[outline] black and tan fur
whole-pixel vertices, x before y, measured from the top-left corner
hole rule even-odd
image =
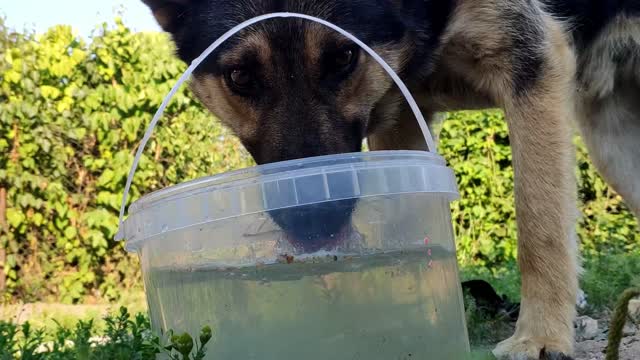
[[[377,51],[405,80],[427,114],[453,110],[501,107],[508,118],[515,174],[515,188],[519,243],[518,258],[522,275],[522,305],[515,335],[496,346],[494,354],[507,359],[561,359],[573,352],[573,325],[579,268],[574,228],[577,215],[572,143],[573,127],[577,124],[602,175],[622,195],[635,214],[640,216],[640,2],[636,0],[190,0],[146,0],[162,27],[173,35],[181,59],[189,62],[231,26],[256,15],[278,11],[299,12],[323,18],[345,28]],[[195,75],[191,86],[205,105],[234,131],[259,163],[358,150],[365,136],[372,149],[426,149],[417,124],[395,87],[379,66],[342,37],[318,25],[295,19],[280,19],[259,23],[235,37],[220,51],[213,54]]]

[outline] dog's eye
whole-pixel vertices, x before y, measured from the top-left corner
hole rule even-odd
[[[251,81],[251,77],[248,71],[242,70],[232,70],[230,74],[230,77],[234,85],[242,87],[249,85]]]
[[[245,92],[250,89],[253,83],[253,79],[252,75],[249,71],[242,69],[233,69],[226,74],[227,81],[234,91]]]
[[[335,63],[338,68],[343,68],[349,66],[352,62],[355,56],[355,54],[354,50],[349,49],[340,52],[336,54]]]
[[[357,61],[358,53],[357,49],[353,48],[349,48],[347,49],[339,50],[330,55],[331,65],[333,72],[338,73],[347,73],[351,71],[354,67]]]

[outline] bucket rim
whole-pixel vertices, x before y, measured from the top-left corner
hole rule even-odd
[[[381,150],[379,151],[357,152],[325,155],[289,160],[254,166],[201,177],[153,191],[140,197],[129,206],[128,212],[129,216],[153,206],[159,201],[168,200],[181,194],[190,195],[194,191],[205,188],[209,191],[214,191],[218,188],[227,188],[245,185],[249,182],[261,182],[274,181],[305,170],[322,168],[329,172],[333,169],[358,164],[363,164],[364,159],[366,164],[388,162],[403,162],[414,160],[424,163],[428,162],[432,165],[446,167],[445,159],[437,153],[413,150]],[[330,161],[339,161],[331,165]]]

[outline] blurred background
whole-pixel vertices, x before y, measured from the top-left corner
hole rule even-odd
[[[70,24],[79,36],[89,37],[98,24],[105,21],[112,21],[115,14],[119,14],[132,31],[159,31],[160,29],[151,15],[148,8],[141,0],[102,0],[98,1],[66,0],[47,1],[43,0],[24,0],[20,1],[7,1],[0,5],[0,15],[5,17],[6,26],[18,30],[26,29],[40,34],[45,32],[54,25],[65,24]]]

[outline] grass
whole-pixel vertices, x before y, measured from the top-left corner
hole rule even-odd
[[[72,327],[59,326],[54,330],[50,330],[34,327],[28,322],[18,325],[12,322],[0,321],[0,360],[107,360],[155,360],[157,354],[165,354],[170,360],[201,360],[205,357],[206,345],[213,336],[212,331],[209,327],[204,327],[196,339],[185,333],[177,335],[170,331],[164,339],[153,334],[147,317],[139,312],[133,317],[125,307],[121,307],[117,313],[108,315],[102,320],[104,331],[97,330],[93,320],[79,321]]]
[[[470,357],[471,360],[494,360],[496,359],[493,355],[490,350],[486,350],[476,349],[477,350],[472,350]]]
[[[142,313],[146,312],[147,308],[145,296],[143,291],[126,293],[122,297],[117,303],[107,304],[96,304],[74,305],[43,303],[22,304],[0,305],[0,321],[10,322],[21,324],[28,320],[33,327],[42,329],[49,332],[55,331],[60,326],[67,328],[73,328],[79,320],[88,321],[93,321],[94,326],[96,331],[104,331],[105,322],[102,321],[105,316],[121,307],[125,307],[132,313]]]
[[[203,360],[206,354],[206,345],[213,336],[211,328],[205,327],[195,340],[188,334],[174,335],[170,332],[164,340],[152,334],[147,317],[140,313],[132,317],[126,308],[122,307],[117,313],[106,316],[103,320],[104,332],[97,331],[93,320],[79,321],[71,328],[61,326],[51,331],[35,328],[27,322],[21,325],[0,321],[0,360],[123,360],[127,359],[144,360],[155,360],[157,355],[163,353],[171,360]],[[477,347],[471,353],[468,360],[495,360],[488,347]]]
[[[520,285],[521,283],[519,271],[515,262],[513,262],[496,269],[492,269],[484,267],[470,266],[461,266],[460,273],[461,281],[464,281],[476,279],[485,280],[491,284],[499,294],[503,294],[513,301],[519,301],[520,293]]]
[[[114,313],[111,309],[119,305],[96,305],[67,307],[63,305],[15,305],[0,307],[0,360],[54,360],[61,359],[94,360],[155,359],[156,354],[164,352],[173,360],[203,359],[205,351],[201,344],[206,344],[207,336],[202,334],[194,340],[188,335],[173,336],[169,333],[162,339],[151,333],[147,317],[141,314],[147,311],[143,293],[135,293],[123,298],[118,304],[126,306]],[[582,312],[589,314],[613,308],[619,295],[630,286],[640,286],[640,250],[623,254],[611,254],[588,258],[584,262],[585,271],[581,281],[581,287],[586,293],[589,306]],[[469,335],[473,350],[470,360],[493,360],[490,350],[496,343],[510,335],[514,325],[502,319],[490,318],[476,309],[472,299],[465,297],[465,303]],[[461,279],[484,279],[493,285],[499,294],[506,294],[511,301],[519,301],[520,279],[515,262],[496,270],[468,267],[461,267]],[[42,352],[46,344],[47,352]],[[133,317],[130,312],[138,314]]]
[[[195,341],[192,336],[185,333],[175,336],[171,331],[164,340],[151,333],[149,321],[146,316],[140,313],[132,317],[126,308],[122,307],[117,313],[108,315],[102,320],[104,331],[97,331],[93,320],[79,321],[72,327],[59,326],[53,330],[35,328],[28,322],[18,325],[14,323],[0,321],[0,360],[123,360],[127,359],[144,360],[155,360],[157,355],[163,353],[171,360],[203,360],[206,354],[206,345],[213,336],[211,328],[204,327]],[[491,360],[495,359],[488,348],[476,348],[470,353],[469,360]]]
[[[584,262],[585,272],[582,278],[581,286],[587,295],[587,300],[589,304],[587,311],[592,312],[596,312],[605,309],[613,309],[616,301],[625,289],[633,286],[640,287],[640,250],[625,254],[612,254],[586,259]]]
[[[632,286],[640,286],[640,249],[627,253],[605,254],[584,259],[583,264],[584,271],[580,281],[580,286],[587,296],[588,307],[583,310],[586,314],[600,311],[613,309],[619,295],[626,289]],[[462,281],[473,279],[481,279],[491,283],[498,293],[506,295],[511,301],[520,302],[520,286],[521,282],[519,272],[515,262],[506,265],[497,270],[467,266],[461,267],[461,277]]]

